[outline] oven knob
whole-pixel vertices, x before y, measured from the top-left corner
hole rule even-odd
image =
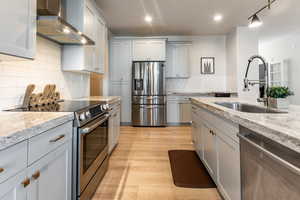
[[[103,106],[104,110],[107,110],[108,109],[108,105],[106,104],[104,105]]]
[[[101,105],[101,111],[104,111],[105,110],[105,106],[103,105]]]
[[[91,114],[88,110],[85,114],[86,118],[90,118],[91,116]]]
[[[86,118],[85,113],[81,113],[79,116],[80,121],[84,121]]]

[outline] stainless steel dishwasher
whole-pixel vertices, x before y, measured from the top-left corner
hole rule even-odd
[[[242,194],[242,200],[300,200],[300,154],[287,148],[282,145],[256,133],[244,127],[240,127],[240,131],[239,136],[240,140],[241,172]]]

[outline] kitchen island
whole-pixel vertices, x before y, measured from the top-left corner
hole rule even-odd
[[[260,177],[259,173],[263,169],[267,171],[265,174],[271,172],[269,167],[261,167],[267,165],[265,162],[266,158],[264,156],[270,157],[272,153],[268,153],[271,146],[280,153],[272,157],[272,159],[279,160],[288,165],[289,168],[295,169],[295,167],[278,157],[278,155],[282,155],[284,148],[299,154],[300,150],[300,106],[293,106],[281,113],[257,113],[243,112],[222,106],[231,103],[241,103],[245,105],[253,105],[263,109],[262,105],[245,101],[238,98],[218,98],[205,97],[201,98],[191,98],[192,110],[192,137],[195,149],[199,157],[207,169],[225,200],[240,200],[245,193],[243,187],[242,181],[250,177],[249,181],[251,180],[255,186],[251,185],[251,188],[265,183],[259,181],[269,179],[260,179],[258,180],[254,177]],[[250,138],[257,134],[256,138],[264,138],[265,144],[259,143],[255,144],[247,138],[252,131]],[[255,150],[249,153],[249,148],[245,150],[245,141],[250,141],[249,143]],[[274,181],[277,177],[278,181],[285,179],[286,174],[279,175],[277,171],[277,175],[273,176]],[[251,155],[256,152],[262,153],[250,160],[250,156],[244,157],[245,153]],[[281,164],[276,162],[268,165],[277,166]],[[289,183],[281,187],[290,187]],[[274,112],[279,110],[268,110]],[[263,150],[264,147],[269,150]],[[280,171],[284,171],[282,167]],[[293,159],[298,158],[294,156]],[[289,155],[295,155],[290,153]]]

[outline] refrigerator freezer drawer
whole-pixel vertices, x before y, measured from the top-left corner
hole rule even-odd
[[[166,126],[166,106],[164,105],[132,105],[132,125],[135,126]]]
[[[132,104],[149,104],[147,105],[154,104],[158,104],[163,105],[161,104],[166,104],[166,96],[133,96],[132,99]]]

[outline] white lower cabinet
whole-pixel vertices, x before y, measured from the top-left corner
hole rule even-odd
[[[175,123],[173,124],[180,123],[189,123],[192,121],[191,116],[191,104],[189,100],[189,97],[181,96],[168,96],[167,103],[167,119],[168,123]]]
[[[52,152],[46,152],[39,158],[30,163],[28,159],[31,153],[28,148],[29,140],[23,142],[0,152],[0,154],[8,150],[17,148],[16,151],[4,156],[10,157],[18,154],[18,149],[25,151],[26,159],[26,163],[25,168],[12,165],[5,165],[2,172],[8,171],[10,166],[20,171],[9,170],[15,174],[9,174],[12,175],[2,182],[0,182],[0,200],[71,200],[71,183],[72,179],[71,175],[72,171],[72,122],[69,122],[56,128],[52,129],[30,139],[39,138],[44,136],[47,141],[51,143],[56,142],[60,145],[58,146],[53,146]],[[62,130],[63,127],[65,136],[59,135],[56,137],[54,130]],[[55,140],[48,140],[49,133],[52,134]],[[22,149],[24,143],[27,148]],[[23,163],[14,162],[19,165]],[[66,137],[68,140],[63,141]],[[1,179],[1,172],[0,177]]]
[[[118,105],[113,106],[113,110],[111,111],[111,115],[109,119],[109,153],[111,153],[117,144],[119,139],[120,131],[120,113],[121,109],[120,108],[120,104],[116,104]]]
[[[240,176],[240,161],[239,144],[223,135],[224,134],[219,134],[217,138],[218,152],[218,163],[219,167],[218,174],[218,182],[220,191],[226,199],[236,200],[240,200],[241,198],[241,188],[240,183],[241,185]]]
[[[225,200],[241,200],[241,191],[240,168],[240,161],[239,142],[236,138],[236,134],[238,133],[238,125],[217,116],[207,110],[192,104],[192,120],[193,124],[192,129],[192,136],[197,153],[207,169]]]
[[[72,166],[70,164],[71,156],[71,152],[70,143],[66,144],[68,145],[63,145],[53,152],[49,154],[40,160],[35,164],[28,169],[28,176],[31,182],[29,186],[28,193],[28,200],[63,200],[68,200],[72,198],[70,198],[71,184],[71,175],[70,170]]]
[[[205,125],[203,123],[203,126],[201,126],[201,130],[203,135],[203,160],[209,172],[214,180],[217,180],[217,146],[215,133],[209,128]]]
[[[24,171],[9,179],[5,182],[0,184],[0,200],[27,200],[27,188],[28,187],[24,186],[24,180],[25,182],[27,178],[26,173],[26,171]]]
[[[110,88],[109,95],[112,96],[120,96],[122,100],[121,101],[121,122],[124,123],[130,123],[131,121],[131,82],[127,81],[111,81],[110,84]]]

